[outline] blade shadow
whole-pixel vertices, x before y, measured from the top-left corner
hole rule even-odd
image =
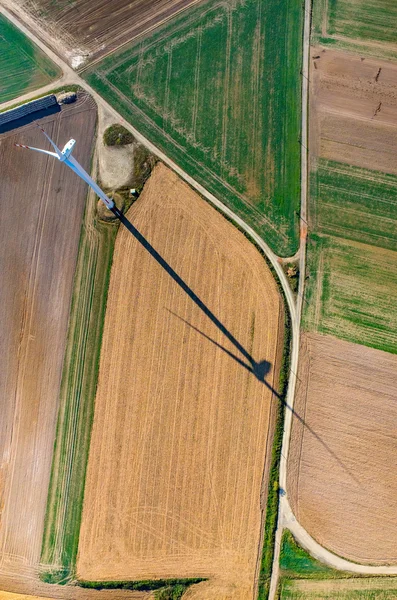
[[[265,379],[271,368],[271,364],[267,361],[263,361],[254,364],[259,371],[255,372],[255,367],[251,366],[243,361],[223,346],[193,325],[166,307],[167,311],[210,342],[229,356],[244,368],[255,375],[258,380],[262,382],[283,405],[287,409],[291,411],[293,415],[326,450],[334,459],[339,465],[357,484],[361,486],[360,482],[339,458],[333,450],[328,445],[305,421],[294,408],[289,405],[284,399]]]

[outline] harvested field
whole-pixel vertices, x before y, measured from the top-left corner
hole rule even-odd
[[[302,349],[299,376],[302,383],[298,386],[295,409],[304,419],[305,425],[295,418],[293,424],[288,471],[288,487],[291,506],[299,522],[320,544],[339,555],[356,562],[383,564],[397,562],[397,500],[394,456],[396,447],[397,391],[397,357],[390,354],[316,334],[305,334],[302,339]]]
[[[311,78],[310,135],[311,150],[316,156],[373,170],[397,174],[397,166],[395,158],[397,150],[397,64],[373,59],[362,59],[357,55],[317,47],[311,49],[312,63]]]
[[[153,600],[153,593],[123,590],[104,590],[85,589],[77,586],[59,585],[49,585],[40,581],[35,579],[15,578],[0,575],[0,600],[45,600],[49,598],[53,600]]]
[[[397,586],[395,580],[386,578],[369,578],[367,579],[333,580],[321,581],[289,580],[282,581],[280,600],[397,600]]]
[[[143,36],[84,71],[82,76],[132,124],[190,175],[237,213],[260,234],[279,255],[290,256],[296,252],[298,245],[298,211],[300,198],[300,131],[301,87],[302,5],[300,0],[261,2],[254,0],[235,1],[203,0],[166,24]]]
[[[66,58],[76,67],[83,61],[105,55],[126,42],[130,41],[144,32],[153,28],[199,0],[113,0],[110,11],[108,0],[66,0],[54,2],[53,0],[16,0],[17,4],[33,17],[40,27],[50,34],[59,52],[59,39],[65,49]]]
[[[274,279],[264,260],[246,238],[163,165],[157,165],[139,200],[126,215],[162,257],[144,249],[130,229],[120,229],[116,242],[102,346],[99,377],[87,475],[76,575],[84,580],[123,580],[192,577],[210,577],[214,584],[200,583],[189,590],[187,597],[245,600],[253,594],[257,562],[261,556],[260,540],[272,438],[272,423],[276,399],[270,387],[277,387],[283,342],[283,305]]]
[[[60,383],[72,289],[82,218],[87,190],[85,184],[61,164],[47,156],[14,148],[14,141],[41,147],[49,147],[37,126],[29,125],[0,136],[0,160],[2,168],[0,235],[2,240],[0,255],[0,272],[2,276],[0,326],[1,333],[0,348],[1,372],[6,375],[0,379],[1,422],[0,427],[1,482],[0,487],[0,574],[12,574],[20,577],[37,574],[39,562],[53,449]],[[88,97],[80,96],[77,104],[64,107],[62,111],[41,121],[55,141],[62,144],[78,131],[80,135],[75,157],[89,168],[96,118],[96,107]]]
[[[397,176],[354,167],[341,163],[319,159],[316,169],[312,172],[311,187],[310,222],[315,231],[391,249],[397,250]]]
[[[44,86],[59,76],[61,72],[59,68],[36,46],[21,32],[8,21],[4,16],[0,14],[0,103],[8,101],[21,95]]]
[[[397,293],[396,252],[363,244],[312,234],[309,239],[307,269],[309,277],[306,283],[306,299],[303,323],[306,330],[327,333],[357,343],[361,343],[387,352],[397,353],[397,309],[395,298]]]

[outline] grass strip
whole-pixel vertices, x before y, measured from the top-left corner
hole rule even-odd
[[[277,282],[284,301],[285,311],[285,322],[284,347],[282,361],[279,378],[279,395],[272,448],[271,464],[268,485],[268,493],[266,510],[265,525],[261,565],[258,584],[258,600],[267,600],[269,592],[274,554],[275,537],[277,528],[279,505],[279,472],[282,446],[285,406],[289,377],[290,357],[291,339],[292,341],[290,316],[283,290],[274,269],[270,267]]]
[[[96,197],[91,193],[88,200],[81,234],[69,325],[67,348],[64,363],[60,394],[60,403],[42,547],[41,562],[41,579],[48,583],[66,583],[74,577],[84,492],[84,488],[99,364],[100,351],[112,259],[118,223],[104,224],[97,220],[95,209]]]
[[[309,553],[299,546],[295,539],[290,531],[284,530],[282,538],[280,556],[280,568],[283,576],[296,579],[301,578],[307,579],[312,578],[320,579],[331,578],[346,578],[354,577],[354,574],[349,573],[333,569],[313,558]]]

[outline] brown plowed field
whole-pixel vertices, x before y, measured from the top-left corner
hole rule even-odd
[[[311,106],[310,133],[312,153],[317,156],[366,168],[397,174],[397,65],[389,62],[367,58],[363,60],[357,55],[353,55],[346,52],[325,50],[321,48],[311,48]]]
[[[90,58],[102,56],[173,16],[173,15],[199,0],[114,0],[109,5],[109,0],[70,0],[54,2],[53,0],[16,0],[16,4],[33,17],[40,27],[58,43],[55,49],[59,52],[59,41],[61,41],[66,49],[66,58],[73,62],[73,57],[90,55]]]
[[[397,356],[318,334],[307,334],[302,337],[301,360],[299,375],[301,383],[297,391],[295,411],[304,419],[306,425],[295,419],[293,425],[288,470],[288,487],[292,509],[302,526],[323,546],[341,556],[357,562],[386,564],[397,560],[397,481],[395,475],[397,436]]]
[[[282,343],[283,307],[278,288],[264,260],[246,238],[163,165],[157,165],[140,198],[127,216],[170,266],[160,265],[125,227],[120,230],[116,242],[103,339],[77,567],[78,577],[90,580],[113,580],[185,577],[215,577],[217,589],[227,590],[216,598],[245,600],[252,597],[260,540],[268,470],[271,447],[271,426],[276,400],[268,386],[277,386]],[[197,586],[189,592],[191,598],[215,598],[210,584]],[[192,291],[180,288],[172,268]],[[258,378],[251,372],[254,365]]]
[[[87,190],[79,178],[57,161],[40,154],[15,148],[14,141],[45,148],[49,146],[40,130],[34,124],[0,135],[1,184],[0,189],[1,212],[0,217],[0,272],[1,276],[0,297],[0,415],[0,574],[12,574],[19,578],[36,573],[40,558],[41,544],[53,448],[59,391],[74,271],[79,241],[81,222]],[[78,132],[76,158],[89,169],[96,119],[96,107],[85,95],[78,102],[41,121],[50,135],[61,145]]]

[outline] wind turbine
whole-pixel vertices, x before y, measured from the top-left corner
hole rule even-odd
[[[64,163],[91,187],[103,202],[109,210],[111,210],[116,216],[120,217],[121,215],[113,200],[108,197],[91,177],[83,168],[72,155],[72,152],[76,142],[74,139],[70,139],[65,145],[62,151],[58,148],[51,138],[47,134],[41,126],[37,125],[56,152],[53,152],[38,148],[28,146],[21,144],[15,144],[15,146],[43,153],[53,157]]]

